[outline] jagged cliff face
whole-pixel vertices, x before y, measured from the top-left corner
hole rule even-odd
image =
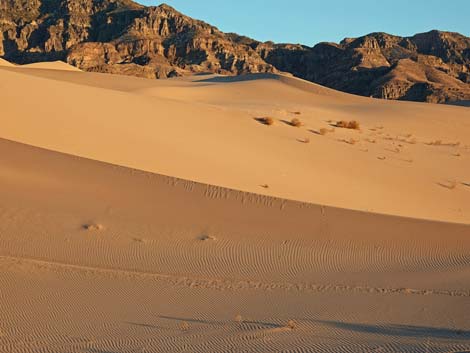
[[[267,45],[261,42],[256,48],[263,58],[280,70],[290,72],[299,77],[336,89],[361,95],[382,98],[433,102],[439,103],[470,99],[470,39],[457,33],[432,31],[406,38],[380,33],[371,34],[363,37],[343,40],[340,44],[330,43],[321,43],[312,48],[287,45]]]
[[[84,70],[124,74],[152,78],[168,77],[196,72],[209,72],[232,74],[285,71],[305,79],[336,89],[357,94],[381,98],[439,102],[470,100],[470,39],[460,34],[434,31],[406,38],[377,33],[358,38],[346,39],[339,44],[331,43],[320,43],[312,48],[302,45],[263,43],[234,34],[227,34],[210,25],[183,15],[167,5],[155,7],[145,7],[128,0],[0,0],[0,55],[11,61],[18,63],[61,59]]]
[[[254,49],[248,46],[235,43],[217,28],[185,16],[166,5],[155,7],[145,7],[126,0],[0,0],[0,55],[13,62],[24,63],[41,60],[64,60],[85,70],[126,74],[154,78],[166,77],[185,73],[206,71],[233,74],[276,71],[273,66],[265,62]]]

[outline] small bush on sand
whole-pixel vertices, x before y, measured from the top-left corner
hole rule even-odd
[[[296,328],[297,326],[296,322],[293,320],[289,320],[286,325],[286,327],[292,330]]]
[[[343,121],[338,121],[335,126],[339,128],[343,128],[350,129],[358,130],[360,129],[360,125],[359,122],[354,120],[350,121],[346,121],[342,120]]]
[[[351,145],[355,145],[358,141],[359,143],[359,141],[352,138],[348,139],[339,139],[338,141],[346,143]]]
[[[255,119],[259,122],[265,125],[270,126],[274,124],[274,119],[270,117],[263,117],[261,118]]]
[[[183,331],[188,331],[190,328],[189,322],[188,324],[186,321],[184,321],[180,323],[180,330]]]
[[[300,119],[296,118],[294,118],[290,121],[290,125],[295,127],[299,127],[302,126],[302,121],[301,123]]]

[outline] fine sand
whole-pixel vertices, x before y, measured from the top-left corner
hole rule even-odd
[[[374,100],[340,93],[287,76],[261,75],[234,78],[206,75],[157,81],[74,71],[61,62],[22,67],[0,65],[1,110],[0,119],[0,352],[437,352],[470,352],[470,109],[463,107]],[[333,127],[338,120],[358,120],[361,130]],[[272,117],[273,125],[263,125],[261,118]],[[288,124],[294,117],[301,121],[299,128]]]

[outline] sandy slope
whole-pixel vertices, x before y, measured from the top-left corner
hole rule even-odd
[[[421,221],[349,211],[282,200],[126,169],[0,140],[1,153],[0,250],[2,310],[0,351],[47,352],[268,351],[368,351],[380,348],[384,352],[424,352],[426,346],[438,353],[470,349],[470,323],[465,314],[470,308],[470,249],[469,226]],[[296,320],[296,329],[286,329],[287,320]],[[239,313],[245,321],[239,325],[234,319]]]
[[[2,96],[1,137],[55,150],[140,169],[226,187],[302,201],[389,214],[466,223],[470,223],[470,189],[462,183],[470,183],[470,111],[462,107],[373,100],[338,93],[297,79],[266,75],[248,80],[231,79],[209,76],[159,81],[70,71],[4,68],[0,70]],[[313,133],[321,128],[331,128],[328,121],[357,119],[362,125],[362,131],[339,129],[324,136]],[[281,121],[293,119],[297,110],[305,126],[295,129]],[[273,116],[277,123],[270,127],[258,123],[254,117]],[[310,144],[300,143],[304,138],[310,139]],[[27,96],[29,104],[22,104]],[[440,140],[442,145],[431,144]]]
[[[0,119],[0,352],[464,352],[470,350],[470,169],[470,114],[468,108],[371,100],[339,93],[289,77],[268,75],[233,78],[206,76],[157,81],[63,70],[63,64],[52,63],[47,68],[0,67],[1,110]],[[331,128],[328,120],[353,119],[361,121],[362,131],[338,129],[323,136],[316,133],[320,128]],[[274,116],[274,126],[261,125],[254,117]],[[281,121],[299,117],[305,125],[297,129]],[[289,320],[296,321],[293,329],[287,326]],[[298,142],[308,136],[310,143]]]
[[[14,65],[9,62],[5,60],[0,58],[0,67],[14,67]]]
[[[81,70],[64,62],[60,61],[57,61],[53,62],[41,62],[23,65],[19,66],[19,68],[34,69],[43,69],[50,70],[63,71],[67,71],[80,72]]]

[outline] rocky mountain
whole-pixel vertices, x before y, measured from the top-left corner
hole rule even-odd
[[[339,90],[361,95],[389,99],[397,99],[441,103],[468,100],[470,96],[470,38],[456,33],[433,31],[409,37],[400,37],[382,33],[374,33],[358,38],[350,38],[343,40],[340,44],[330,43],[320,43],[312,48],[303,46],[286,44],[277,45],[273,44],[259,43],[256,48],[264,60],[280,70],[289,72],[304,79]]]
[[[153,78],[169,77],[197,72],[212,72],[226,74],[236,74],[283,71],[332,88],[356,94],[381,98],[436,102],[451,102],[470,100],[470,38],[456,33],[434,31],[405,38],[381,33],[373,33],[360,38],[346,39],[339,43],[321,43],[313,47],[290,44],[264,43],[232,33],[224,33],[204,22],[187,17],[169,6],[145,7],[129,0],[0,0],[0,56],[15,63],[24,63],[49,60],[63,60],[84,70],[122,74]]]

